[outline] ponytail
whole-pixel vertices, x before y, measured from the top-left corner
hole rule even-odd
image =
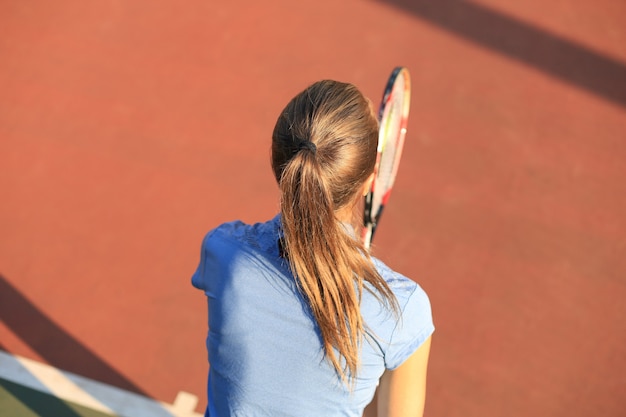
[[[319,82],[293,99],[279,119],[273,134],[272,159],[281,193],[281,218],[283,233],[281,244],[299,288],[308,302],[321,334],[326,356],[343,381],[354,380],[359,368],[359,354],[365,326],[360,311],[360,303],[365,281],[370,284],[378,298],[397,312],[397,303],[391,291],[372,263],[368,253],[352,227],[336,217],[339,211],[353,206],[358,200],[362,186],[373,169],[377,136],[377,124],[366,100],[352,85],[333,82]]]

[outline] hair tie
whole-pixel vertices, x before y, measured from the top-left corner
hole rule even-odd
[[[311,141],[301,141],[298,145],[298,151],[305,149],[307,149],[316,154],[317,148],[315,144]]]

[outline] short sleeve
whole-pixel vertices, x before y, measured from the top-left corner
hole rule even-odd
[[[224,255],[224,251],[228,250],[226,242],[230,240],[229,238],[242,222],[231,222],[222,224],[208,232],[203,239],[201,246],[199,263],[192,277],[191,282],[195,288],[207,291],[209,285],[207,280],[210,279],[210,274],[215,271],[206,271],[214,265],[211,261]]]
[[[204,279],[206,260],[206,247],[208,240],[215,231],[213,230],[207,233],[203,239],[201,246],[199,263],[192,277],[191,281],[193,286],[198,289],[206,290],[205,286]]]
[[[431,306],[430,301],[426,293],[419,285],[415,284],[413,291],[405,300],[404,305],[401,304],[401,314],[396,326],[391,335],[390,341],[385,350],[385,367],[390,370],[397,368],[407,359],[431,336],[435,329],[433,324]],[[398,302],[403,302],[400,298]]]

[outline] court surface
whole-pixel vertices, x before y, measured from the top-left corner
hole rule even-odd
[[[377,103],[386,79],[394,65],[405,65],[411,70],[413,93],[407,140],[398,179],[375,240],[375,254],[422,285],[431,297],[437,330],[433,339],[426,412],[430,417],[622,416],[626,410],[626,197],[626,3],[617,1],[551,1],[453,0],[235,1],[218,3],[202,1],[96,2],[0,1],[0,350],[19,358],[168,405],[179,400],[201,413],[206,401],[205,300],[190,284],[204,233],[226,220],[262,221],[276,214],[279,196],[269,167],[269,138],[278,113],[292,96],[317,79],[331,78],[354,83]],[[0,378],[0,405],[33,409],[40,399],[16,403],[30,388]],[[56,404],[81,415],[75,402]]]

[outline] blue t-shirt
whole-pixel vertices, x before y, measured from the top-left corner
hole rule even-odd
[[[375,266],[395,294],[401,311],[400,321],[367,290],[362,293],[361,310],[367,334],[362,344],[359,371],[352,391],[342,383],[334,368],[325,357],[320,332],[306,302],[299,291],[286,259],[281,257],[278,243],[280,235],[280,215],[267,222],[250,225],[238,221],[221,225],[207,234],[203,242],[200,263],[192,279],[193,286],[204,291],[207,297],[209,330],[206,342],[210,366],[208,381],[208,403],[206,415],[213,417],[236,416],[306,417],[333,416],[361,416],[364,408],[372,399],[380,377],[385,369],[394,369],[410,356],[434,331],[429,300],[425,292],[413,281],[391,270],[378,259],[374,259]]]

